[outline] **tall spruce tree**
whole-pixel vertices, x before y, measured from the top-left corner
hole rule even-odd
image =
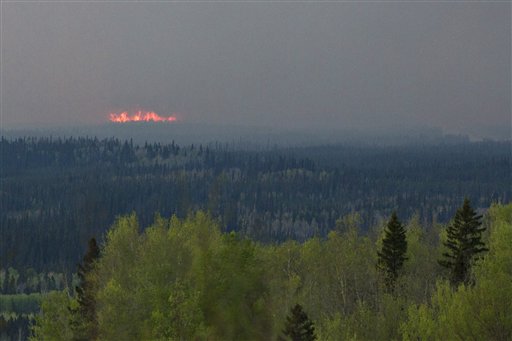
[[[286,317],[285,329],[283,330],[283,334],[289,338],[284,338],[280,337],[279,340],[285,340],[290,339],[293,341],[312,341],[316,340],[315,329],[312,321],[308,317],[306,313],[303,310],[302,305],[296,304],[292,309],[290,315]]]
[[[406,232],[404,227],[398,219],[396,212],[393,212],[391,217],[386,226],[384,238],[382,242],[382,247],[381,251],[378,251],[378,268],[385,273],[385,285],[389,291],[393,291],[395,286],[396,281],[399,276],[403,264],[407,258],[405,255],[407,251],[407,247]]]
[[[95,238],[91,238],[88,245],[88,249],[83,259],[82,264],[79,264],[77,273],[80,281],[76,289],[76,296],[78,307],[70,309],[71,315],[71,319],[70,323],[73,333],[73,340],[79,341],[92,340],[96,340],[98,336],[98,325],[96,317],[96,298],[97,286],[95,281],[91,276],[91,272],[94,268],[96,260],[100,257],[100,250],[96,242]]]
[[[463,204],[456,212],[453,223],[448,226],[447,231],[447,240],[443,243],[449,251],[443,253],[444,259],[439,261],[439,264],[450,270],[449,278],[452,286],[457,286],[463,283],[470,284],[470,271],[472,263],[476,260],[476,256],[480,253],[488,250],[485,245],[481,240],[481,234],[486,229],[482,225],[481,221],[482,215],[478,215],[471,206],[469,201],[466,197]]]

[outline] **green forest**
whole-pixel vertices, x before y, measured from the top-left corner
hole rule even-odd
[[[510,143],[488,141],[430,145],[375,146],[337,145],[311,147],[240,149],[218,143],[185,146],[155,143],[135,144],[129,140],[86,138],[0,138],[0,174],[0,340],[238,340],[507,340],[511,338],[511,272],[512,184]]]
[[[53,292],[43,298],[42,309],[33,328],[35,340],[356,340],[511,340],[512,333],[512,205],[493,205],[483,217],[477,214],[466,200],[457,211],[450,224],[426,231],[416,216],[403,224],[394,213],[385,224],[365,234],[361,234],[358,214],[349,215],[337,221],[336,228],[325,238],[314,237],[300,243],[295,241],[267,244],[253,241],[234,232],[223,232],[217,220],[200,211],[181,219],[174,216],[168,219],[157,216],[151,225],[142,230],[135,214],[119,217],[109,230],[104,243],[98,246],[93,239],[79,269],[80,281],[74,296],[67,290]]]

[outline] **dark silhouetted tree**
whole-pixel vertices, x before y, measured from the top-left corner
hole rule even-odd
[[[462,283],[466,284],[470,284],[470,271],[472,263],[476,260],[475,256],[484,251],[488,251],[481,239],[481,234],[486,229],[482,225],[481,220],[482,216],[477,214],[470,204],[470,201],[466,198],[462,206],[456,212],[453,223],[448,226],[447,231],[447,240],[443,243],[449,251],[443,253],[444,259],[439,261],[440,264],[450,270],[449,278],[452,285],[457,286]]]
[[[94,268],[96,260],[100,257],[100,250],[96,242],[95,238],[90,238],[87,252],[84,257],[82,264],[78,264],[78,275],[80,282],[76,289],[76,297],[78,306],[70,309],[71,315],[71,327],[73,331],[73,340],[96,340],[98,336],[98,323],[96,317],[96,300],[95,296],[97,291],[97,285],[95,279],[91,277],[91,272]]]
[[[395,286],[396,281],[399,275],[404,262],[407,258],[405,255],[407,251],[407,245],[406,232],[404,227],[398,219],[396,212],[393,213],[385,229],[385,235],[382,242],[382,247],[381,251],[378,251],[378,267],[384,273],[386,286],[389,291],[393,291]]]
[[[312,341],[316,339],[315,330],[314,326],[312,321],[310,321],[307,315],[303,310],[301,305],[297,304],[292,308],[290,315],[286,317],[285,329],[283,330],[283,334],[293,341]],[[286,340],[286,338],[280,338],[280,340]]]

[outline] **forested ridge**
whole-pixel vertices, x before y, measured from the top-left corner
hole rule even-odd
[[[128,339],[265,339],[281,337],[284,329],[294,332],[295,324],[314,322],[316,336],[321,339],[396,339],[434,330],[440,308],[434,296],[459,297],[450,281],[450,271],[441,265],[449,229],[464,198],[469,198],[478,213],[485,213],[493,203],[509,203],[512,192],[510,142],[488,142],[453,144],[396,146],[354,146],[348,145],[252,150],[241,150],[222,144],[180,146],[174,143],[137,145],[128,140],[85,138],[0,139],[0,339],[27,338],[29,322],[38,316],[40,301],[44,311],[35,330],[40,339],[68,339],[76,334],[82,315],[90,314],[80,306],[80,286],[91,277],[99,290],[85,297],[98,303],[97,326],[100,339],[119,339],[114,333],[106,334],[106,328],[116,330],[122,335],[123,323],[134,324],[124,337]],[[131,230],[125,256],[132,260],[115,260],[129,264],[122,275],[99,272],[114,238],[128,224]],[[403,270],[393,258],[379,262],[380,255],[394,255],[396,251],[383,250],[383,245],[396,245],[386,239],[386,225],[393,214],[404,223],[393,226],[406,237],[408,245],[403,251]],[[490,225],[510,223],[508,208],[496,205],[485,215],[483,256],[492,255]],[[75,266],[81,262],[91,238],[97,238],[102,254],[90,277]],[[131,304],[131,299],[140,300],[138,320],[131,320],[117,305]],[[478,288],[478,272],[464,272],[464,288]],[[128,320],[108,321],[107,315],[125,316]],[[399,314],[400,321],[389,321],[386,314]],[[119,294],[119,303],[103,301]],[[146,245],[152,237],[164,244]],[[454,334],[429,334],[431,339]],[[48,338],[52,331],[68,333]],[[162,266],[153,274],[150,264]],[[172,311],[167,302],[180,307]],[[407,331],[411,323],[419,324]]]
[[[258,241],[271,242],[292,239],[302,241],[313,236],[326,236],[334,226],[337,219],[351,212],[360,212],[363,229],[368,229],[395,210],[401,217],[408,218],[417,213],[425,225],[449,220],[464,197],[469,197],[476,208],[485,209],[493,202],[508,202],[512,196],[510,142],[487,142],[452,145],[387,147],[330,146],[256,151],[236,150],[225,145],[187,146],[152,144],[139,145],[115,139],[100,140],[92,138],[29,138],[10,140],[2,138],[0,142],[2,161],[0,167],[1,190],[0,195],[0,267],[33,268],[39,271],[70,271],[80,259],[91,236],[101,237],[117,216],[137,212],[141,224],[148,225],[156,213],[183,218],[191,211],[205,210],[221,220],[223,228],[228,231],[237,231]]]

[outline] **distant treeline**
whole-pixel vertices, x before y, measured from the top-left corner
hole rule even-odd
[[[207,210],[228,231],[237,231],[256,240],[266,242],[293,239],[302,241],[314,236],[325,237],[340,217],[352,212],[360,212],[363,230],[376,225],[393,210],[406,219],[416,214],[425,226],[449,220],[464,197],[468,196],[477,209],[485,209],[493,202],[509,202],[512,196],[510,142],[487,142],[421,146],[381,147],[330,146],[256,151],[237,150],[221,144],[180,146],[174,143],[137,145],[129,141],[89,138],[47,138],[0,139],[0,267],[63,272],[72,271],[84,252],[88,239],[94,236],[100,239],[117,216],[137,212],[142,227],[149,225],[157,212],[164,216],[176,215],[183,219],[190,211]]]

